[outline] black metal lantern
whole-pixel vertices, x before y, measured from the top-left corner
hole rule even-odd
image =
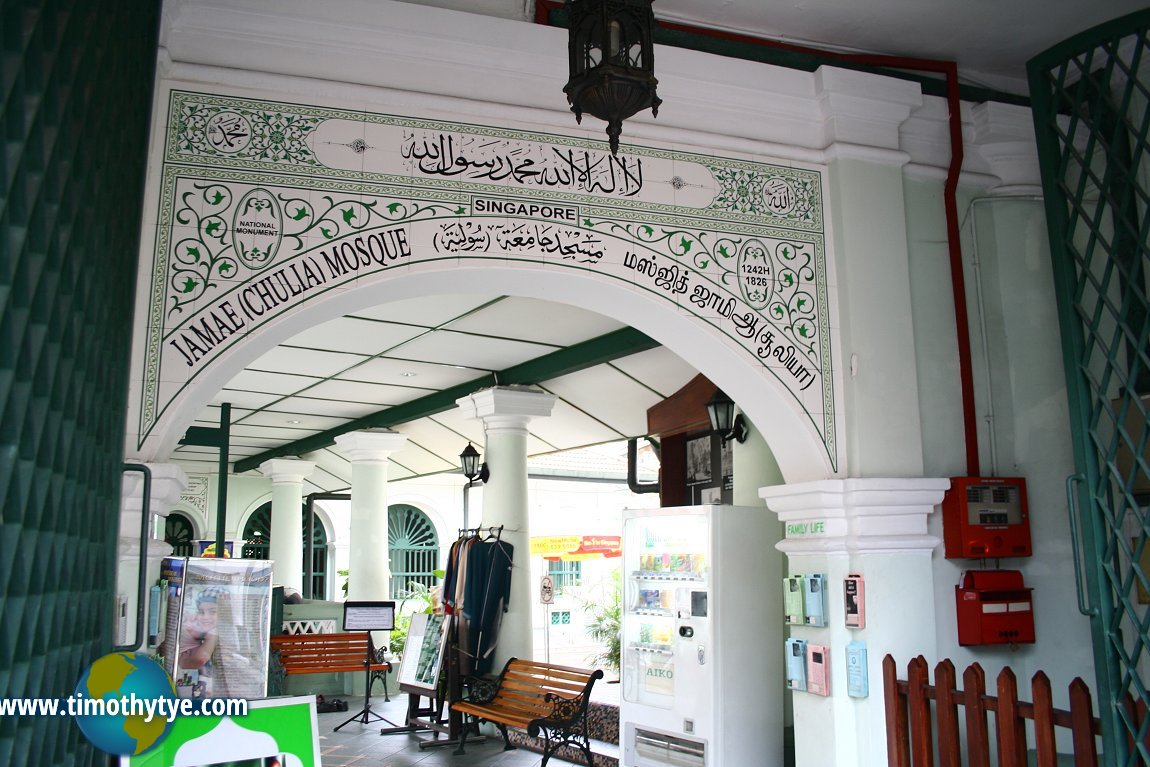
[[[480,455],[470,442],[465,449],[461,452],[460,456],[462,472],[469,482],[479,481],[486,482],[489,477],[489,471],[486,463],[480,463]]]
[[[747,429],[745,420],[741,414],[735,414],[735,403],[721,390],[717,389],[714,395],[706,405],[709,419],[713,430],[720,434],[724,442],[734,439],[742,444],[747,438]]]
[[[570,78],[564,90],[579,123],[584,111],[606,122],[612,155],[617,154],[623,120],[650,106],[655,117],[661,102],[656,93],[657,80],[654,75],[652,31],[654,24],[652,0],[565,0],[569,23]]]

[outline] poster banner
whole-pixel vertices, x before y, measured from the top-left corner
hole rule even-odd
[[[250,701],[247,716],[238,717],[202,716],[180,716],[176,718],[169,733],[158,746],[139,756],[120,758],[120,767],[213,767],[217,765],[268,767],[319,767],[321,763],[318,728],[314,696],[299,696]]]
[[[417,691],[435,692],[443,657],[448,631],[446,616],[442,614],[415,613],[412,617],[409,628],[408,637],[398,674],[398,682],[402,688],[413,688]]]
[[[181,604],[178,610],[179,625],[176,635],[174,679],[179,697],[261,698],[267,694],[267,677],[272,565],[269,561],[189,558],[184,568]]]

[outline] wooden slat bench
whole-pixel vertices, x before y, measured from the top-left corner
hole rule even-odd
[[[505,750],[513,749],[507,734],[508,727],[526,730],[530,737],[544,737],[544,766],[555,752],[567,744],[579,749],[586,755],[588,766],[593,764],[587,725],[587,713],[590,693],[595,681],[603,676],[601,669],[593,671],[511,658],[494,684],[481,682],[472,685],[470,699],[453,702],[451,708],[467,716],[492,722],[498,727],[505,740]],[[460,740],[456,754],[464,754],[464,739]]]
[[[365,671],[370,674],[366,694],[370,699],[371,688],[377,679],[384,681],[385,701],[390,701],[387,692],[385,674],[391,671],[391,663],[382,659],[382,652],[372,647],[370,634],[366,632],[344,632],[346,633],[273,635],[270,640],[271,650],[278,655],[279,662],[285,675]],[[368,663],[369,653],[372,661]]]

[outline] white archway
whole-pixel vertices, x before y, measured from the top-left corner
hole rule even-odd
[[[797,403],[765,370],[689,314],[669,309],[665,302],[649,299],[646,294],[575,272],[554,273],[543,269],[499,266],[486,262],[476,266],[462,264],[445,269],[437,265],[417,265],[373,284],[344,291],[330,291],[301,305],[225,351],[181,392],[155,428],[154,452],[158,456],[168,456],[190,423],[224,385],[254,359],[307,328],[354,311],[400,299],[442,294],[485,293],[514,295],[564,303],[611,316],[649,335],[706,375],[732,397],[765,435],[788,483],[824,479],[835,474]],[[145,455],[141,460],[163,460]]]

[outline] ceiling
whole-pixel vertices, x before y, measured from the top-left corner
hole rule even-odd
[[[277,455],[299,455],[318,464],[307,491],[334,492],[350,487],[350,463],[330,443],[334,434],[368,426],[387,426],[408,436],[408,446],[392,455],[389,480],[458,470],[458,455],[469,440],[483,450],[482,423],[462,418],[453,402],[467,392],[498,384],[534,384],[558,398],[550,417],[532,420],[527,448],[531,456],[646,435],[646,410],[687,383],[698,372],[668,350],[614,320],[567,305],[515,296],[445,295],[389,303],[315,326],[263,355],[226,384],[192,425],[210,428],[219,426],[222,402],[231,404],[229,462],[240,471]],[[190,474],[208,474],[217,471],[217,448],[181,444],[171,458]]]
[[[222,402],[232,405],[230,464],[246,471],[273,455],[300,455],[318,464],[307,491],[340,491],[350,486],[350,463],[330,443],[336,433],[366,426],[388,426],[409,436],[408,446],[392,456],[391,479],[458,470],[458,455],[468,440],[483,446],[481,424],[461,418],[452,405],[458,395],[499,382],[536,384],[559,397],[552,417],[533,421],[527,449],[532,456],[646,434],[645,410],[678,389],[698,373],[678,357],[607,317],[544,301],[493,295],[456,295],[400,301],[341,318],[306,331],[258,359],[226,385],[193,425],[217,427]],[[770,4],[760,0],[655,0],[654,9],[660,20],[837,50],[957,61],[963,81],[1025,94],[1025,61],[1046,48],[1093,25],[1142,8],[1139,0],[1096,0],[1087,4],[1068,0],[867,0],[800,0]],[[423,4],[526,21],[535,17],[532,0],[411,0]],[[172,456],[191,474],[214,473],[217,466],[215,448],[183,445]]]
[[[654,0],[653,9],[658,20],[836,51],[923,58],[957,62],[961,80],[1018,94],[1026,93],[1025,63],[1033,56],[1075,34],[1112,19],[1145,8],[1143,0],[941,0],[797,0],[773,3],[762,0]],[[405,0],[410,2],[509,18],[531,19],[535,3],[523,0]]]

